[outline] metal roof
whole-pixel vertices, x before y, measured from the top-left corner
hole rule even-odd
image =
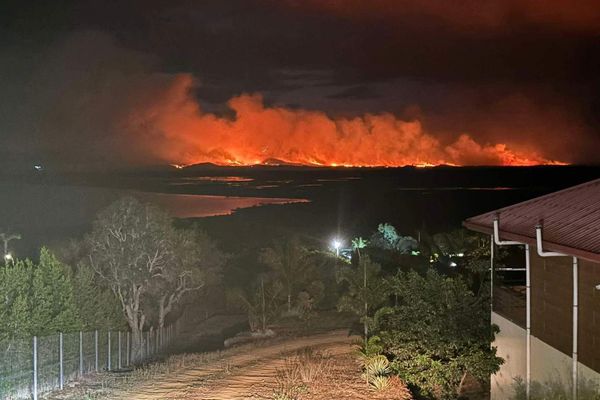
[[[468,229],[492,235],[493,229],[493,221],[495,217],[499,217],[499,232],[501,240],[512,240],[533,245],[536,244],[535,226],[541,223],[543,227],[543,242],[544,250],[559,252],[596,262],[600,262],[600,178],[589,182],[559,191],[473,217],[467,219],[463,224]]]

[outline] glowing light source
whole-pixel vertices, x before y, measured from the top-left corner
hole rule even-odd
[[[332,242],[332,246],[335,250],[336,254],[339,258],[339,253],[341,246],[342,248],[343,242],[338,238],[334,238]]]

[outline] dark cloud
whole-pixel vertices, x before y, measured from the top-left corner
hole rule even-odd
[[[372,99],[376,98],[381,97],[372,87],[365,85],[361,85],[357,86],[353,86],[342,90],[336,93],[327,96],[332,99],[350,99],[355,100],[359,99],[361,100],[368,99]]]

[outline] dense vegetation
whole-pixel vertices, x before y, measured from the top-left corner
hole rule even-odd
[[[151,327],[162,327],[172,314],[181,311],[181,305],[203,289],[218,282],[225,256],[204,232],[194,229],[176,228],[172,219],[163,211],[151,205],[143,204],[132,198],[123,198],[99,213],[91,233],[80,241],[73,241],[57,250],[58,257],[45,248],[41,250],[39,261],[5,259],[5,266],[0,271],[0,287],[5,295],[5,301],[0,304],[0,339],[28,338],[33,335],[42,335],[79,330],[128,328],[132,333],[133,361],[139,357],[141,350],[141,332]]]
[[[258,334],[267,332],[274,323],[284,320],[298,320],[304,328],[315,325],[319,311],[335,309],[355,316],[364,339],[361,349],[361,358],[366,381],[375,388],[385,388],[391,376],[398,376],[408,384],[416,395],[425,398],[451,399],[459,397],[467,376],[485,382],[489,375],[497,371],[501,362],[490,345],[495,333],[489,318],[489,286],[485,284],[489,243],[462,230],[430,236],[422,233],[416,238],[400,235],[390,224],[381,224],[369,238],[355,238],[347,248],[332,250],[293,233],[259,246],[241,246],[235,254],[226,255],[208,235],[195,225],[173,219],[160,209],[132,198],[123,198],[99,213],[90,233],[83,238],[50,250],[42,248],[38,261],[5,259],[5,266],[0,271],[0,287],[6,299],[0,306],[0,339],[15,339],[64,331],[125,328],[132,332],[134,360],[140,351],[142,331],[151,327],[160,327],[179,314],[186,304],[193,307],[205,301],[209,290],[218,295],[211,300],[225,311],[246,313],[250,329]]]

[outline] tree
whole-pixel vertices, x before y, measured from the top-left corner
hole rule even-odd
[[[147,317],[144,311],[143,298],[151,291],[152,287],[165,273],[168,266],[172,264],[174,259],[172,240],[174,233],[170,217],[166,213],[151,205],[143,204],[131,197],[126,197],[115,202],[100,213],[94,223],[93,231],[87,238],[89,249],[89,263],[108,285],[119,301],[125,318],[132,332],[133,361],[138,361],[141,356],[142,333]]]
[[[357,253],[359,262],[363,267],[363,288],[366,292],[367,288],[367,263],[360,263],[361,257],[361,249],[367,248],[368,241],[360,237],[358,237],[352,240],[352,246],[353,250]],[[364,338],[366,343],[368,339],[368,324],[365,318],[364,325]],[[364,315],[367,316],[368,314],[368,302],[366,298],[364,300]]]
[[[78,329],[81,325],[74,299],[72,286],[68,267],[57,260],[48,250],[43,248],[40,254],[40,260],[37,264],[29,260],[18,260],[0,269],[0,291],[4,299],[0,304],[0,339],[28,338],[34,335],[44,335]]]
[[[83,329],[88,330],[102,329],[119,330],[125,328],[126,323],[121,309],[121,305],[104,279],[96,273],[89,263],[89,244],[86,239],[70,239],[56,243],[51,252],[64,264],[71,266],[70,271],[71,280],[74,290],[74,298],[77,306]]]
[[[73,287],[70,278],[69,267],[63,264],[45,248],[41,248],[39,264],[33,269],[33,276],[31,302],[32,309],[31,317],[35,325],[33,334],[40,335],[74,330],[81,326],[74,298]]]
[[[125,320],[121,309],[121,305],[112,292],[90,266],[84,263],[80,263],[77,267],[73,269],[72,276],[74,291],[74,299],[77,306],[83,328],[86,330],[92,330],[101,328],[114,330],[121,329],[125,326]]]
[[[296,295],[300,286],[307,281],[313,266],[310,252],[300,244],[297,238],[291,238],[286,240],[274,243],[273,246],[262,250],[260,260],[272,270],[276,279],[282,283],[287,297],[287,311],[291,313],[292,305],[292,297]]]
[[[281,296],[283,289],[281,282],[273,279],[267,275],[261,274],[258,279],[246,288],[239,288],[233,289],[228,292],[228,296],[231,302],[242,309],[247,313],[249,326],[251,331],[266,331],[268,323],[272,321],[279,313]]]
[[[368,328],[371,319],[370,317],[385,300],[387,295],[387,287],[385,282],[380,276],[381,267],[377,264],[372,262],[368,256],[364,256],[360,258],[358,266],[347,265],[340,268],[337,278],[338,283],[345,285],[345,293],[338,299],[338,311],[348,311],[360,316],[364,328],[365,340],[368,338]]]
[[[31,286],[34,264],[28,260],[17,260],[13,263],[0,268],[0,290],[3,300],[0,304],[0,340],[28,337],[33,329],[33,321],[31,318]]]
[[[489,318],[489,310],[485,298],[475,296],[461,277],[453,278],[445,277],[431,269],[424,277],[415,272],[401,273],[392,280],[391,290],[398,298],[397,306],[381,308],[375,316],[375,324],[376,334],[381,338],[385,353],[391,355],[392,367],[408,384],[413,386],[422,395],[445,399],[454,399],[459,396],[466,376],[470,374],[482,382],[499,369],[503,359],[496,356],[496,350],[490,346],[497,328],[490,331]]]
[[[361,237],[359,237],[352,239],[352,242],[351,242],[353,250],[356,252],[360,260],[361,253],[361,249],[363,249],[367,247],[369,243],[368,240],[365,239]]]
[[[196,229],[176,231],[173,242],[173,255],[171,264],[162,273],[159,280],[153,289],[158,299],[158,326],[163,327],[167,316],[182,300],[188,294],[200,290],[208,284],[214,283],[219,279],[221,270],[225,261],[225,257],[212,240],[203,232]]]
[[[419,244],[415,239],[409,236],[402,236],[398,234],[394,226],[388,223],[383,223],[378,225],[378,230],[372,235],[371,240],[372,246],[386,250],[391,250],[403,254],[407,254],[414,250],[418,249]]]

